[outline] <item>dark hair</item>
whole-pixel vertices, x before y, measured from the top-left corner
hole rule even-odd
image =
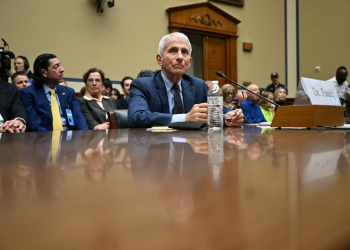
[[[119,100],[121,96],[120,97],[120,93],[118,89],[114,88],[112,88],[110,92],[110,95],[112,95],[112,92],[116,92],[116,94],[118,97]]]
[[[28,80],[29,79],[26,73],[27,72],[21,71],[19,72],[15,72],[11,77],[12,84],[14,84],[14,81],[16,77],[21,75],[22,76],[27,76]]]
[[[51,59],[58,58],[53,54],[41,54],[43,55],[39,55],[35,60],[34,65],[34,69],[33,67],[34,72],[33,76],[34,84],[38,85],[43,84],[44,77],[42,75],[41,69],[47,70],[50,64],[49,60]]]
[[[88,79],[90,74],[92,73],[96,73],[95,72],[100,74],[103,86],[104,84],[105,86],[105,76],[103,71],[99,69],[95,68],[92,68],[88,70],[83,76],[83,80],[86,85],[87,83],[87,79]]]
[[[110,88],[110,90],[111,90],[113,86],[112,87],[112,83],[110,79],[109,78],[105,78],[105,85],[104,83],[105,89]],[[110,93],[109,94],[110,96]]]
[[[152,73],[153,73],[153,71],[149,69],[144,69],[142,70],[141,70],[137,76],[137,78],[143,77],[147,77],[148,76]]]
[[[124,82],[127,80],[133,80],[133,78],[128,76],[127,76],[123,78],[121,82],[122,89],[123,87],[124,89]]]
[[[343,70],[347,71],[347,68],[345,66],[341,66],[337,69],[336,73],[337,73],[341,70]]]

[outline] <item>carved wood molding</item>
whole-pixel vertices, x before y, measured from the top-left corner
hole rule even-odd
[[[220,21],[216,21],[213,19],[211,19],[210,14],[206,13],[205,13],[201,16],[203,17],[199,16],[197,18],[194,16],[190,17],[190,20],[194,20],[196,22],[200,22],[201,24],[211,26],[213,23],[216,27],[219,23],[222,27],[222,23]]]

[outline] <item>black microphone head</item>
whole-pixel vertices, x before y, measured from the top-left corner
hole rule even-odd
[[[222,72],[218,71],[215,73],[220,77],[224,77],[224,74]]]

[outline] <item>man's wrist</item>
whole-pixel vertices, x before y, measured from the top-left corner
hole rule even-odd
[[[26,125],[26,121],[22,118],[21,117],[17,117],[13,119],[15,120],[19,120],[20,121],[25,125]]]

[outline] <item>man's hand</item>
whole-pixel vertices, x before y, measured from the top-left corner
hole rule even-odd
[[[244,121],[244,116],[241,109],[237,109],[226,113],[225,118],[225,124],[229,127],[237,127],[241,126],[241,125]],[[227,119],[226,117],[231,117],[231,119]]]
[[[105,123],[103,123],[95,126],[94,129],[95,130],[104,130],[109,129],[109,123],[107,122]]]
[[[186,114],[186,118],[185,121],[192,121],[207,122],[208,113],[207,104],[208,103],[203,103],[199,104],[195,104],[192,108],[189,113]]]
[[[9,120],[8,122],[7,120],[3,126],[3,131],[5,132],[16,133],[20,133],[25,132],[26,128],[26,126],[19,120]]]

